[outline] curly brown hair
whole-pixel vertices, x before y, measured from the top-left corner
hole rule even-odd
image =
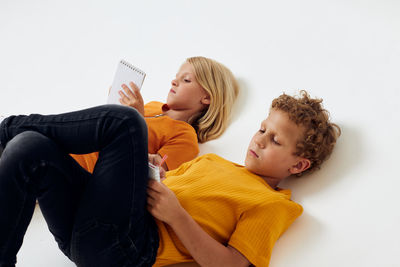
[[[304,90],[300,90],[300,97],[295,97],[283,94],[273,100],[271,108],[283,111],[288,114],[290,120],[294,122],[295,124],[304,128],[304,134],[302,139],[297,142],[295,155],[306,158],[311,161],[311,166],[305,171],[303,173],[313,171],[320,168],[320,166],[325,159],[331,154],[337,139],[341,135],[341,130],[339,126],[329,121],[329,112],[322,107],[322,99],[316,99],[310,98],[309,94]],[[302,173],[296,175],[300,177]]]

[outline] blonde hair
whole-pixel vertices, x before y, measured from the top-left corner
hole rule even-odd
[[[204,57],[190,57],[185,61],[192,65],[194,69],[196,80],[210,96],[210,103],[207,108],[200,113],[191,118],[189,122],[196,130],[199,142],[202,143],[219,137],[226,129],[228,125],[233,105],[239,93],[239,86],[234,76],[230,70],[222,64],[212,59]]]

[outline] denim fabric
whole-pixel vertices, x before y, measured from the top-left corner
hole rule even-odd
[[[15,116],[9,117],[2,122],[0,128],[0,141],[4,148],[0,161],[0,266],[13,266],[16,262],[16,255],[22,244],[24,234],[31,219],[37,199],[48,226],[63,253],[79,266],[89,267],[94,266],[151,266],[155,260],[159,239],[156,224],[146,208],[146,190],[148,179],[147,156],[147,128],[143,119],[134,109],[116,105],[106,105],[80,111],[56,115],[44,115]],[[69,153],[79,154],[99,151],[99,158],[92,175],[82,168],[70,157]]]

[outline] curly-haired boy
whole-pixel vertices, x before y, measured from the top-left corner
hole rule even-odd
[[[340,133],[340,128],[329,121],[329,114],[321,105],[322,100],[310,98],[306,91],[302,91],[300,97],[294,97],[284,94],[273,100],[268,117],[262,122],[260,128],[249,143],[244,166],[237,165],[214,154],[207,154],[183,165],[177,170],[168,172],[163,184],[150,182],[148,193],[149,210],[156,218],[160,233],[160,248],[155,267],[174,263],[194,260],[202,266],[268,266],[273,246],[277,239],[302,212],[302,206],[290,200],[290,191],[277,188],[279,182],[292,175],[300,175],[305,172],[316,169],[330,155]]]

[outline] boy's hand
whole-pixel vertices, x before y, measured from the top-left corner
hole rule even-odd
[[[129,106],[135,108],[143,117],[144,115],[144,106],[143,99],[141,95],[138,87],[132,82],[129,83],[130,87],[130,89],[127,85],[123,84],[121,86],[125,93],[125,95],[120,89],[119,94],[121,97],[119,100],[122,105]]]
[[[184,211],[178,200],[173,192],[166,186],[162,183],[157,182],[152,180],[150,180],[148,184],[147,193],[148,196],[147,199],[148,206],[147,207],[148,211],[156,218],[169,224],[175,219],[179,217],[182,211]]]

